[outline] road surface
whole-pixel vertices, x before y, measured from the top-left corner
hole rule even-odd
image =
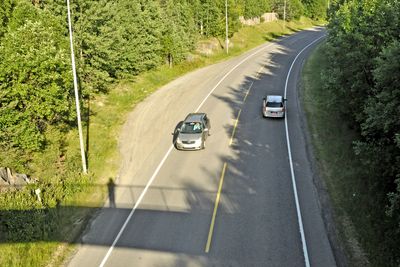
[[[166,85],[137,106],[129,116],[121,134],[120,149],[123,160],[123,165],[111,197],[113,203],[108,203],[92,222],[77,251],[69,262],[69,266],[288,266],[336,266],[334,255],[323,222],[309,158],[297,88],[302,64],[309,53],[326,33],[323,28],[314,28],[281,38],[274,42],[264,44],[238,57],[190,73]],[[206,112],[211,120],[211,136],[207,139],[205,151],[178,151],[172,146],[174,129],[187,114],[195,111]],[[287,119],[264,119],[261,110],[262,98],[267,94],[286,94],[287,100]]]

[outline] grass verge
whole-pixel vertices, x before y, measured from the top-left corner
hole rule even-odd
[[[328,91],[324,89],[323,80],[320,70],[325,68],[329,63],[323,53],[325,44],[321,44],[313,53],[307,61],[303,70],[302,81],[302,94],[303,104],[306,114],[314,153],[320,174],[326,185],[333,208],[337,234],[348,260],[348,266],[370,266],[369,257],[369,250],[373,249],[373,245],[376,235],[372,227],[368,204],[364,198],[368,196],[365,186],[364,178],[368,175],[355,155],[353,149],[353,142],[357,137],[357,133],[348,127],[344,119],[339,116],[339,107],[334,105],[331,101],[332,97]]]
[[[236,56],[265,42],[315,25],[310,19],[284,23],[280,21],[267,23],[251,27],[244,27],[230,39],[231,46],[228,56],[221,46],[210,55],[195,54],[194,60],[177,65],[172,68],[164,67],[140,75],[133,81],[122,81],[115,85],[107,95],[96,95],[84,106],[89,114],[84,125],[88,158],[89,175],[85,176],[80,175],[80,153],[77,131],[70,131],[64,136],[53,136],[49,133],[50,144],[47,150],[37,155],[33,155],[30,168],[35,171],[34,176],[46,178],[44,193],[47,189],[47,196],[54,199],[47,199],[45,208],[35,200],[35,196],[32,192],[33,188],[13,199],[13,204],[0,204],[0,210],[10,217],[18,216],[18,222],[14,227],[27,226],[26,221],[30,221],[29,227],[18,232],[12,242],[0,237],[1,248],[0,266],[57,266],[62,264],[68,255],[74,248],[75,240],[82,232],[90,217],[102,206],[107,194],[107,180],[117,177],[120,161],[118,147],[119,132],[129,112],[141,101],[162,86],[182,75],[198,68]],[[25,203],[27,198],[36,203]],[[57,196],[61,196],[62,202],[58,201]],[[71,179],[61,179],[67,175]]]

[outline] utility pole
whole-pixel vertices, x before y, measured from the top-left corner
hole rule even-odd
[[[226,45],[226,52],[228,55],[229,50],[229,46],[228,31],[228,7],[227,0],[225,2],[226,23],[226,43],[225,41]]]
[[[71,58],[73,76],[73,80],[75,95],[76,108],[77,116],[78,127],[80,146],[82,160],[82,164],[83,174],[87,174],[86,158],[85,155],[83,139],[82,131],[81,118],[80,112],[79,97],[77,81],[76,69],[75,64],[75,60],[73,46],[72,30],[71,21],[70,8],[70,4],[69,0],[67,0],[68,17],[69,35],[70,40]]]
[[[284,22],[284,28],[285,30],[286,18],[286,0],[284,0],[284,12],[283,16]]]

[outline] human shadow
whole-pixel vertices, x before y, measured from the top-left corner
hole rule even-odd
[[[113,178],[109,178],[109,182],[107,184],[108,191],[109,205],[110,208],[114,208],[116,207],[115,200],[115,186],[116,186],[114,181]]]

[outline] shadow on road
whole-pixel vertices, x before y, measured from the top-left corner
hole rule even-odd
[[[284,85],[282,77],[288,70],[282,67],[294,58],[287,56],[292,51],[287,47],[281,46],[276,51],[268,56],[261,65],[263,71],[254,77],[247,76],[238,88],[231,88],[229,96],[212,96],[228,104],[231,111],[231,117],[236,118],[239,108],[244,110],[238,124],[234,142],[231,147],[234,156],[220,156],[220,161],[228,165],[223,186],[215,225],[219,230],[215,234],[209,256],[211,261],[236,264],[246,262],[251,266],[270,266],[277,263],[281,266],[296,266],[304,262],[294,263],[292,258],[303,259],[297,225],[289,222],[297,222],[294,195],[286,193],[291,184],[289,169],[274,165],[275,159],[279,156],[283,161],[287,160],[283,120],[263,120],[261,113],[262,97],[267,94],[282,94]],[[111,246],[144,187],[132,185],[117,185],[111,177],[107,185],[109,207],[77,206],[59,205],[51,208],[24,210],[0,210],[0,243],[51,242],[80,243],[96,246]],[[144,202],[139,206],[120,239],[114,246],[119,247],[171,252],[199,256],[206,255],[204,251],[210,228],[210,224],[217,192],[200,189],[193,180],[182,188],[174,188],[151,186],[146,194],[158,200],[157,205]],[[96,223],[91,225],[96,234],[73,240],[65,236],[65,225],[70,225],[72,229],[82,219],[75,214],[97,214]],[[136,200],[131,203],[116,204],[119,190],[125,190]],[[204,167],[205,177],[211,177],[218,184],[220,173],[211,173]],[[172,199],[177,196],[183,196],[185,207],[177,206]],[[230,122],[222,126],[229,137],[234,129]],[[172,143],[176,141],[178,128],[183,124],[181,120],[175,127],[172,137]],[[258,137],[262,134],[268,134],[274,142],[263,141]],[[70,218],[59,225],[54,223],[59,217]],[[176,266],[186,266],[185,260],[181,259],[176,261]],[[260,258],[261,262],[253,261],[260,255],[265,255],[269,258]],[[151,229],[151,233],[147,233],[145,229]],[[268,232],[268,236],[259,234]],[[246,105],[242,104],[246,97]],[[287,257],[290,250],[291,257]],[[103,235],[100,239],[98,233]]]

